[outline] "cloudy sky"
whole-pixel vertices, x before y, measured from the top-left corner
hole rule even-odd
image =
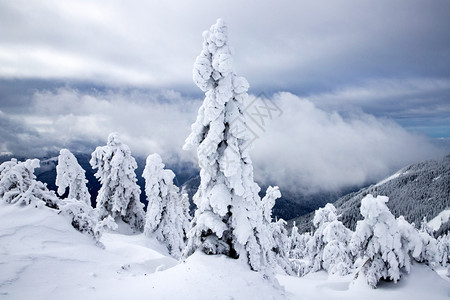
[[[230,43],[234,49],[234,67],[237,74],[246,77],[250,84],[250,101],[263,92],[263,101],[277,105],[279,112],[263,127],[254,125],[256,140],[253,151],[256,178],[262,182],[311,189],[331,189],[378,180],[398,168],[415,161],[449,153],[450,115],[450,1],[404,1],[246,1],[215,2],[211,1],[12,1],[0,0],[0,152],[35,155],[65,147],[73,151],[91,152],[96,146],[103,145],[109,132],[117,130],[136,156],[144,156],[157,151],[167,161],[195,161],[195,155],[180,150],[202,100],[202,92],[192,83],[192,65],[202,47],[202,33],[221,16],[229,26]]]

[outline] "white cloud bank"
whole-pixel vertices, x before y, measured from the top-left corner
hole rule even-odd
[[[252,151],[256,178],[263,183],[280,185],[281,188],[297,188],[301,191],[331,190],[351,185],[357,185],[380,179],[395,169],[415,161],[441,154],[426,138],[409,133],[393,122],[362,113],[355,113],[344,118],[340,114],[317,108],[312,102],[289,93],[278,93],[271,99],[283,112],[281,116],[275,116],[261,128],[249,121],[248,125],[258,135]],[[104,145],[108,134],[113,131],[121,133],[122,138],[130,147],[134,156],[144,156],[155,152],[160,153],[165,161],[184,160],[195,160],[194,155],[181,149],[185,139],[190,131],[190,126],[195,120],[201,101],[184,97],[175,91],[153,92],[132,90],[128,91],[85,92],[68,88],[38,91],[33,95],[28,111],[17,114],[0,114],[3,128],[0,132],[5,143],[0,150],[15,152],[22,147],[28,150],[69,148],[73,151],[92,151],[94,146]]]
[[[275,95],[273,100],[284,113],[279,117],[275,117],[264,127],[265,131],[254,144],[253,159],[256,167],[255,174],[256,178],[268,184],[273,183],[283,186],[296,187],[303,192],[322,190],[335,190],[346,186],[357,185],[378,180],[396,169],[404,166],[409,163],[439,155],[443,153],[431,144],[427,138],[409,133],[395,123],[386,119],[378,119],[373,116],[359,112],[344,118],[336,112],[328,112],[320,109],[307,99],[302,99],[290,93],[280,93]]]

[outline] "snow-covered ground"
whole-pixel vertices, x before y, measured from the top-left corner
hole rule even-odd
[[[428,222],[428,225],[435,231],[439,230],[440,227],[445,223],[449,221],[450,217],[450,209],[445,209],[447,210],[444,210],[440,213],[434,218]]]
[[[448,299],[450,295],[450,281],[444,275],[440,276],[425,266],[415,264],[410,274],[402,278],[399,283],[382,282],[376,290],[350,284],[352,276],[329,276],[324,272],[313,273],[301,278],[278,275],[278,285],[262,277],[260,273],[250,271],[245,262],[221,256],[208,256],[197,252],[181,264],[169,257],[164,246],[142,234],[134,235],[122,231],[118,233],[105,233],[101,240],[104,245],[104,249],[98,246],[88,237],[76,231],[64,217],[47,208],[19,207],[2,203],[0,207],[0,299],[192,299],[378,299]]]
[[[407,174],[409,172],[407,171],[399,170],[399,171],[392,175],[386,178],[375,184],[375,187],[378,186],[385,184],[385,183],[390,181],[394,179]]]

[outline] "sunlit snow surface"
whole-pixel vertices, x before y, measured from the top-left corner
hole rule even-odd
[[[125,232],[117,233],[105,233],[101,240],[106,249],[96,246],[90,238],[74,230],[64,217],[47,208],[19,207],[1,203],[0,208],[0,299],[199,299],[378,299],[448,299],[450,295],[450,282],[440,269],[441,276],[427,267],[415,264],[410,275],[403,277],[398,284],[382,282],[375,291],[363,286],[349,284],[353,276],[329,276],[324,272],[317,272],[301,278],[278,275],[277,279],[282,287],[273,284],[259,273],[250,271],[243,261],[230,259],[223,256],[209,256],[199,253],[194,254],[185,262],[180,264],[168,256],[164,246],[142,234],[132,235]]]

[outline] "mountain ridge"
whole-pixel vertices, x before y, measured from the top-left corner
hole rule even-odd
[[[339,198],[334,204],[344,225],[353,230],[356,226],[356,222],[362,218],[359,211],[361,199],[368,194],[388,196],[390,199],[387,205],[393,214],[397,217],[403,215],[408,222],[414,223],[416,227],[419,227],[424,217],[431,220],[444,210],[450,208],[450,155],[437,159],[432,159],[408,165],[386,178],[377,183],[361,189],[359,191],[351,193]],[[310,231],[312,226],[312,220],[314,213],[310,213],[290,220],[291,225],[295,220],[297,226],[301,232]]]

